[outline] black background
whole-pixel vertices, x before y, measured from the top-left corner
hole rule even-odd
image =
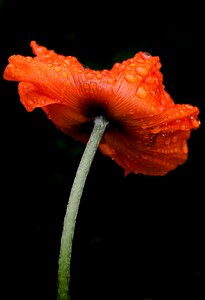
[[[160,300],[168,299],[193,300],[204,299],[204,206],[205,130],[204,126],[205,114],[204,14],[203,1],[127,1],[123,2],[99,1],[93,2],[53,1],[28,1],[0,0],[0,59],[1,75],[8,62],[8,57],[13,54],[31,55],[30,40],[36,40],[39,44],[64,55],[74,55],[84,64],[97,69],[109,68],[116,62],[131,57],[137,52],[143,50],[160,57],[165,87],[176,103],[188,103],[199,107],[201,124],[200,129],[192,132],[189,142],[189,156],[186,163],[162,177],[153,177],[131,174],[125,177],[122,169],[110,159],[97,153],[86,183],[79,211],[73,245],[71,290],[72,300],[87,299],[92,300],[111,299]],[[29,114],[20,102],[17,90],[17,83],[0,79],[1,107],[1,227],[2,271],[1,288],[2,299],[42,299],[55,300],[58,257],[63,220],[71,186],[84,146],[57,130],[39,108]]]

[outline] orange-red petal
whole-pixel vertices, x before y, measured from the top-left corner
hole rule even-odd
[[[142,173],[148,175],[164,175],[186,161],[188,154],[187,140],[190,136],[190,128],[198,128],[199,122],[197,119],[198,109],[189,105],[176,105],[176,108],[174,107],[164,113],[164,116],[155,116],[145,119],[138,120],[134,126],[130,128],[130,134],[124,135],[119,132],[112,134],[108,132],[105,135],[103,143],[100,146],[101,151],[106,155],[108,155],[124,168],[126,175],[131,172],[138,173]],[[173,119],[173,115],[177,115],[177,119]],[[166,115],[170,115],[170,119]]]
[[[160,71],[161,64],[158,56],[154,57],[143,52],[139,52],[132,58],[115,64],[111,70],[93,70],[84,67],[75,57],[59,55],[53,51],[39,45],[33,40],[31,46],[36,57],[24,57],[20,55],[14,55],[9,58],[9,63],[4,72],[4,78],[8,80],[14,80],[19,82],[19,92],[21,101],[28,111],[32,111],[35,107],[41,107],[60,130],[83,142],[88,141],[93,119],[98,115],[104,115],[109,121],[109,125],[99,146],[101,151],[112,158],[125,170],[125,175],[131,172],[151,175],[163,175],[186,161],[188,154],[187,140],[190,136],[191,130],[198,128],[200,123],[198,117],[199,112],[198,108],[187,104],[182,105],[176,104],[165,90],[163,83],[163,77]]]

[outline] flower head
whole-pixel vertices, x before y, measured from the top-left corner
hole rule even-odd
[[[103,115],[109,121],[109,125],[99,146],[102,153],[111,157],[125,170],[125,175],[131,172],[149,175],[163,175],[186,161],[188,154],[187,140],[190,136],[191,130],[199,127],[200,122],[197,118],[200,110],[196,107],[186,104],[176,104],[165,90],[163,83],[163,77],[160,71],[161,64],[158,56],[152,56],[144,52],[139,52],[135,56],[120,63],[115,63],[111,70],[106,70],[99,71],[84,67],[75,57],[59,55],[32,41],[31,46],[35,57],[16,55],[12,55],[9,59],[9,63],[5,69],[4,74],[5,79],[19,82],[18,88],[21,101],[27,110],[31,111],[37,107],[42,108],[48,116],[59,129],[76,139],[86,143],[90,135],[91,127],[96,116]]]

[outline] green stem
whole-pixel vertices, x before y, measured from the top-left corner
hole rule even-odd
[[[76,220],[80,202],[85,183],[90,167],[99,144],[108,123],[102,116],[95,118],[93,130],[90,137],[85,149],[78,168],[76,174],[72,187],[68,203],[64,220],[64,224],[63,229],[61,240],[61,245],[58,264],[58,300],[69,300],[70,298],[69,291],[70,273],[72,246]]]

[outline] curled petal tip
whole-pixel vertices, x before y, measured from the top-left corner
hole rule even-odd
[[[44,55],[48,52],[47,48],[43,46],[38,45],[36,41],[32,41],[31,40],[30,45],[34,54],[38,55],[36,56]]]

